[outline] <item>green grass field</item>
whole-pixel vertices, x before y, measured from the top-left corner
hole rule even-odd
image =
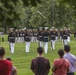
[[[31,43],[30,52],[28,53],[25,52],[25,43],[15,43],[15,53],[13,54],[10,53],[9,48],[9,43],[7,41],[7,35],[4,36],[5,41],[3,42],[1,42],[1,36],[0,39],[0,46],[2,46],[6,49],[6,53],[5,57],[11,57],[13,64],[13,65],[17,67],[18,71],[18,75],[33,75],[32,71],[30,70],[30,66],[31,60],[37,56],[37,54],[36,50],[38,46],[38,43]],[[58,58],[58,57],[57,53],[58,49],[62,48],[63,50],[63,43],[58,41],[57,43],[56,41],[56,46],[55,50],[51,50],[51,46],[49,41],[49,46],[48,53],[47,54],[43,54],[43,56],[49,59],[51,67],[52,65],[52,64],[54,60],[54,59]],[[71,54],[72,52],[75,56],[76,54],[76,42],[73,37],[72,35],[71,40],[71,41],[72,42],[68,43],[71,47]],[[50,75],[51,75],[51,69],[49,74]]]

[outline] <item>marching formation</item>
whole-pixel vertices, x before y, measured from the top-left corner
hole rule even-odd
[[[8,39],[11,53],[14,53],[14,45],[17,41],[17,43],[21,43],[25,42],[26,43],[25,46],[25,51],[28,52],[30,51],[30,43],[33,42],[38,42],[39,47],[44,47],[44,52],[47,53],[48,51],[48,43],[49,41],[51,45],[51,49],[54,50],[55,48],[55,43],[58,41],[62,41],[63,43],[63,45],[69,44],[67,43],[70,42],[71,31],[70,28],[68,28],[64,27],[64,28],[59,30],[54,27],[52,27],[49,31],[48,27],[44,27],[44,30],[41,26],[39,29],[31,29],[19,30],[15,30],[15,31],[12,29],[10,29],[10,31],[8,35]]]

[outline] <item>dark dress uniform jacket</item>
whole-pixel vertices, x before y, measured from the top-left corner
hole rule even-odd
[[[19,34],[19,37],[22,37],[23,35],[23,33],[21,31]]]
[[[56,30],[55,35],[58,36],[58,32]]]
[[[44,32],[43,33],[43,42],[48,42],[49,40],[49,33],[50,32],[46,31]]]
[[[33,35],[35,37],[37,37],[38,33],[37,35],[37,32],[34,32]]]
[[[8,39],[10,43],[15,43],[15,34],[12,32],[10,32],[8,36]]]
[[[66,40],[68,37],[68,33],[64,32],[63,35],[63,40]]]
[[[27,42],[30,42],[31,40],[30,33],[29,35],[27,31],[24,36],[24,40]]]
[[[62,38],[63,35],[63,31],[60,31],[60,35]]]
[[[71,35],[71,31],[69,29],[68,31],[68,36],[70,36]]]
[[[51,31],[53,32],[50,32],[50,40],[55,40],[56,36],[55,32]]]
[[[19,37],[19,32],[16,32],[15,35],[17,37]]]
[[[70,33],[67,33],[68,36],[70,36]]]
[[[38,36],[38,40],[41,41],[43,41],[43,33],[41,32],[39,32]]]

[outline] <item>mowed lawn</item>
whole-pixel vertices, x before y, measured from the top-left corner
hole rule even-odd
[[[11,57],[13,64],[13,65],[17,67],[18,71],[18,75],[33,75],[32,71],[30,69],[31,60],[37,56],[37,54],[36,50],[38,46],[38,43],[31,43],[30,52],[28,53],[25,52],[25,43],[15,43],[15,53],[13,54],[10,53],[9,47],[9,43],[7,41],[7,35],[4,36],[5,41],[3,42],[1,42],[1,36],[0,39],[0,46],[3,46],[5,48],[6,52],[5,58],[6,57]],[[52,64],[54,60],[54,59],[58,58],[58,56],[57,52],[60,48],[63,49],[63,43],[59,41],[57,43],[56,41],[56,46],[55,50],[51,50],[51,45],[49,41],[49,47],[48,52],[46,55],[44,52],[43,56],[49,59],[51,67],[52,65]],[[68,43],[71,47],[71,54],[72,52],[75,56],[76,54],[76,41],[75,41],[73,36],[71,36],[71,41],[72,42]],[[51,75],[51,69],[49,74],[50,75]]]

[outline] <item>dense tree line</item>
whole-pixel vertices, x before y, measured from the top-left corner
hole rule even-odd
[[[28,8],[29,5],[33,6],[37,6],[37,3],[41,3],[41,1],[39,0],[0,0],[0,26],[5,28],[6,29],[13,26],[14,28],[14,24],[15,25],[17,25],[23,17],[22,16],[22,15],[24,12],[26,5]],[[16,27],[18,26],[15,26]]]
[[[37,28],[41,26],[44,26],[42,27],[46,26],[50,27],[54,26],[59,28],[60,26],[60,28],[64,26],[71,27],[71,28],[75,27],[76,29],[76,24],[75,26],[76,20],[76,15],[75,17],[76,13],[75,15],[76,3],[75,5],[76,1],[75,0],[71,1],[73,0],[46,0],[48,1],[44,0],[0,0],[0,26],[4,28],[5,28],[5,30],[11,27],[18,28],[25,28],[23,27],[32,28]]]

